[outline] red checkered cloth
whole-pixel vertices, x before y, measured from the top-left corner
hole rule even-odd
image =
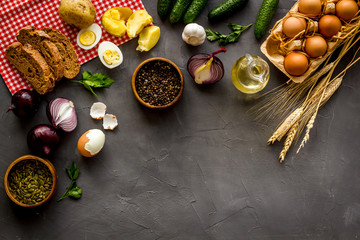
[[[25,26],[32,25],[38,29],[49,27],[59,30],[69,38],[76,50],[81,64],[85,63],[93,58],[97,57],[97,46],[90,50],[84,50],[77,46],[76,39],[79,29],[70,26],[61,19],[58,13],[58,8],[60,0],[0,0],[0,45],[1,49],[0,60],[0,72],[8,88],[12,94],[21,89],[32,89],[32,87],[22,74],[15,69],[5,57],[5,51],[7,46],[16,41],[16,35],[19,30]],[[101,26],[101,16],[109,8],[121,6],[131,8],[133,11],[145,8],[140,0],[92,0],[97,12],[95,22]],[[103,30],[101,39],[99,43],[103,41],[111,41],[117,45],[121,45],[131,39],[127,36],[120,38],[112,36]]]

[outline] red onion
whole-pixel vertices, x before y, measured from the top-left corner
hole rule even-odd
[[[194,80],[198,84],[212,84],[218,81],[223,78],[224,72],[224,68],[222,63],[220,59],[215,56],[217,54],[221,52],[226,52],[226,49],[222,48],[210,54],[205,54],[201,53],[193,56],[188,60],[187,67],[188,71]]]
[[[67,99],[63,98],[55,98],[49,102],[47,110],[48,116],[52,124],[56,129],[60,129],[66,132],[70,132],[74,130],[76,128],[77,124],[77,117],[75,109],[73,102]]]
[[[42,156],[48,156],[52,154],[57,147],[60,141],[60,137],[56,129],[53,127],[49,125],[37,125],[30,130],[27,136],[27,143],[31,151]]]
[[[11,105],[6,112],[11,111],[17,116],[21,118],[27,118],[31,117],[37,112],[40,102],[40,96],[35,92],[30,90],[24,89],[18,91],[12,96]]]

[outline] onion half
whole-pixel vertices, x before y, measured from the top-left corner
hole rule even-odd
[[[76,128],[77,124],[77,117],[75,109],[73,102],[65,98],[55,98],[49,102],[47,110],[48,116],[52,124],[56,129],[60,129],[64,131],[65,132],[70,132],[74,130]]]
[[[202,53],[194,55],[189,58],[187,65],[187,69],[189,73],[194,80],[198,84],[212,84],[217,82],[223,78],[224,72],[224,68],[223,64],[219,58],[215,56],[217,54],[221,52],[226,52],[226,49],[222,48],[210,54],[206,54]]]

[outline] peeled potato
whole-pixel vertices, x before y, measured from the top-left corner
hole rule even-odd
[[[127,29],[127,33],[129,37],[134,37],[142,31],[144,27],[150,24],[153,20],[153,19],[148,13],[146,10],[138,10],[134,12],[133,13],[129,18],[126,25]]]
[[[154,47],[157,43],[160,37],[160,28],[157,26],[151,26],[144,28],[140,33],[138,42],[139,46],[135,49],[142,52],[144,51],[148,51]]]
[[[103,15],[101,19],[102,24],[106,32],[110,33],[110,34],[115,36],[120,37],[124,36],[127,30],[126,23],[126,22],[133,12],[130,8],[122,7],[113,7],[115,8],[108,9]]]
[[[68,24],[72,25],[79,28],[84,28],[88,27],[93,23],[96,16],[96,10],[94,6],[90,0],[61,0],[58,12],[59,12],[60,17]]]

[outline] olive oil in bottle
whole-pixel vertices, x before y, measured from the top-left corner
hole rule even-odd
[[[246,54],[246,55],[238,59],[234,64],[231,71],[231,75],[232,81],[235,87],[240,91],[244,93],[251,94],[261,91],[265,87],[268,82],[269,78],[269,67],[267,63],[262,58],[255,55]]]

